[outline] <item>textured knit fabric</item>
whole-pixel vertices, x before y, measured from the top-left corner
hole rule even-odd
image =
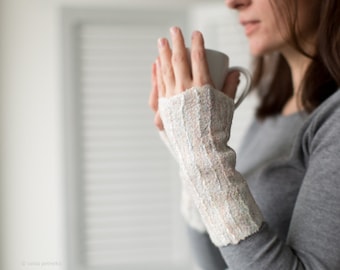
[[[270,192],[264,193],[260,185],[256,185],[259,176],[263,170],[275,163],[284,161],[288,158],[297,135],[306,119],[307,115],[299,112],[288,116],[278,116],[267,118],[263,120],[254,119],[247,131],[237,154],[237,159],[236,168],[246,179],[250,187],[250,189],[257,202],[260,201],[262,205],[261,210],[266,220],[277,233],[285,240],[288,228],[286,221],[282,223],[282,216],[277,214],[277,209],[280,205],[274,207],[265,205],[265,200],[272,196],[276,197],[276,190],[275,185]],[[216,248],[210,240],[208,235],[188,224],[188,234],[191,248],[195,263],[203,270],[225,270],[227,266],[218,248]],[[288,214],[288,221],[292,213]],[[286,188],[292,188],[288,184]]]
[[[237,244],[232,244],[221,247],[220,250],[230,269],[237,270],[289,269],[308,270],[314,269],[321,270],[331,270],[340,269],[340,172],[340,145],[339,141],[340,127],[340,92],[338,91],[326,101],[308,117],[298,136],[289,159],[275,162],[263,170],[254,183],[248,185],[253,186],[252,193],[263,214],[267,212],[261,208],[268,208],[268,212],[277,212],[277,219],[287,223],[286,237],[279,236],[278,230],[264,217],[266,221],[259,230]],[[209,188],[205,192],[210,193]],[[223,206],[228,207],[226,202]]]
[[[184,171],[180,168],[179,176],[182,182],[181,195],[181,212],[188,225],[195,230],[202,233],[207,231],[201,217],[187,189],[185,182],[188,181],[187,176]],[[166,133],[163,129],[159,134],[162,140],[165,144],[170,152],[173,156],[177,162],[180,162],[175,149],[173,149],[170,143]]]
[[[234,102],[223,93],[207,85],[200,88],[193,88],[171,98],[160,98],[159,103],[159,110],[169,142],[177,157],[182,171],[186,174],[184,184],[195,204],[214,244],[220,246],[236,243],[259,230],[263,220],[261,213],[249,191],[247,183],[235,169],[235,152],[227,146],[234,109]]]

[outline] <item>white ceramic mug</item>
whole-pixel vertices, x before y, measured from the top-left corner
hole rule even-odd
[[[229,67],[229,57],[225,54],[219,51],[208,49],[206,49],[206,57],[208,65],[210,75],[216,89],[221,90],[224,84],[225,79],[227,74],[233,71],[237,71],[244,75],[246,82],[244,88],[240,94],[235,102],[235,109],[237,108],[248,94],[251,88],[251,76],[250,72],[246,69],[242,67],[234,66],[236,67]],[[190,60],[190,49],[188,49],[188,55]]]

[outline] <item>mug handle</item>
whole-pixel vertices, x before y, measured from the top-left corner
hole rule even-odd
[[[246,80],[246,84],[245,88],[239,97],[235,102],[235,111],[238,107],[249,93],[251,89],[252,84],[252,80],[251,73],[246,69],[242,67],[236,66],[228,69],[228,73],[233,71],[237,71],[241,73],[245,76]]]

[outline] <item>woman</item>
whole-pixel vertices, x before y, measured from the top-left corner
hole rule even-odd
[[[212,248],[202,232],[206,230],[211,240],[221,253],[223,260],[218,259],[216,252],[208,253],[218,262],[204,269],[238,269],[340,269],[340,188],[340,144],[337,137],[340,132],[340,94],[338,90],[340,83],[340,32],[339,28],[340,4],[337,0],[227,0],[226,4],[237,11],[249,42],[250,51],[257,59],[257,66],[254,72],[254,83],[260,94],[261,103],[257,111],[257,119],[245,139],[240,161],[242,167],[242,160],[257,160],[262,166],[254,166],[256,173],[246,167],[235,170],[236,154],[227,145],[234,107],[233,99],[239,76],[234,73],[227,77],[223,88],[219,91],[213,88],[205,60],[203,36],[198,32],[193,33],[191,44],[192,72],[187,61],[184,40],[179,28],[171,28],[172,50],[166,39],[159,39],[159,57],[153,67],[153,88],[150,98],[150,105],[156,113],[155,122],[180,165],[185,197],[186,219],[191,229],[191,237],[201,246],[196,249]],[[262,130],[274,117],[280,117],[292,123],[295,115],[306,115],[306,120],[298,121],[299,130],[289,157],[278,159],[274,162],[263,162],[268,156],[265,149],[267,139]],[[279,135],[271,141],[277,146],[281,140],[292,140]],[[259,140],[253,143],[253,131]]]

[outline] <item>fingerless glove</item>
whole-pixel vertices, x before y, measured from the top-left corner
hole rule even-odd
[[[234,109],[234,102],[223,93],[207,85],[199,88],[192,88],[170,98],[159,98],[159,105],[160,114],[170,147],[177,159],[183,176],[183,189],[187,191],[189,196],[193,201],[213,242],[217,246],[224,246],[230,244],[236,244],[243,239],[259,230],[263,221],[262,215],[249,190],[247,183],[235,169],[235,152],[227,146],[229,138]]]
[[[182,171],[180,166],[180,170],[179,174],[181,179],[182,184],[181,195],[181,212],[187,224],[192,228],[202,233],[207,231],[206,230],[205,226],[203,223],[200,215],[195,205],[186,188],[186,186],[185,182],[189,180],[186,179],[186,174]],[[171,146],[165,131],[163,130],[158,133],[159,134],[162,140],[167,147],[170,152],[178,162],[178,158],[174,150]]]

